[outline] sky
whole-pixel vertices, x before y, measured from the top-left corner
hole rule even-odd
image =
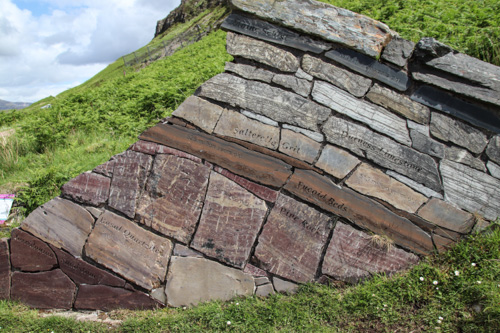
[[[147,44],[154,36],[157,20],[163,19],[172,10],[180,4],[180,0],[0,0],[0,99],[12,102],[35,102],[50,95],[55,96],[59,93],[84,82],[119,58]]]

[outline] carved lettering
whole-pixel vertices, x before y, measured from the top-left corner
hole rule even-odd
[[[20,242],[27,246],[28,247],[38,252],[39,253],[51,258],[52,258],[56,257],[51,253],[37,246],[35,240],[31,241],[21,238],[18,235],[17,237],[16,235],[15,240]]]

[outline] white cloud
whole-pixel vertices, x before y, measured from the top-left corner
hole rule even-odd
[[[55,95],[88,79],[114,60],[147,44],[153,37],[157,20],[163,18],[180,3],[180,0],[52,0],[0,0],[0,99],[11,101],[22,101],[33,102],[50,95]]]

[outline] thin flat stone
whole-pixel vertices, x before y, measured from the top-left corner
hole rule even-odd
[[[254,278],[255,284],[255,286],[259,286],[264,285],[270,283],[269,278],[267,277],[256,277],[258,278]]]
[[[339,48],[327,52],[325,56],[365,76],[378,80],[387,85],[400,91],[406,91],[409,87],[411,83],[407,73],[401,70],[393,68],[379,62],[373,58],[348,48]]]
[[[432,139],[428,136],[416,130],[410,130],[410,136],[412,140],[412,148],[413,148],[423,153],[436,157],[441,158],[441,159],[445,157],[445,145],[437,141]]]
[[[273,72],[266,70],[257,67],[244,64],[239,64],[232,62],[226,62],[225,67],[225,71],[234,73],[239,75],[246,79],[266,82],[267,83],[271,83],[273,78],[275,74]]]
[[[102,214],[103,210],[98,208],[92,207],[85,207],[86,210],[96,219]]]
[[[347,180],[346,184],[353,189],[363,194],[381,199],[389,203],[398,209],[400,209],[414,214],[427,200],[426,197],[414,191],[402,183],[386,175],[380,170],[371,167],[367,164],[363,162]]]
[[[214,131],[217,134],[232,137],[257,144],[272,149],[277,149],[280,138],[280,133],[279,128],[272,126],[263,124],[258,121],[250,119],[240,113],[229,110],[224,110]]]
[[[21,229],[29,232],[43,241],[51,244],[58,248],[63,248],[73,255],[80,257],[87,238],[93,227],[94,223],[94,219],[90,213],[82,207],[64,199],[58,197],[50,201],[39,207],[28,216],[21,224]]]
[[[172,257],[168,275],[167,277],[166,292],[168,305],[173,307],[188,306],[193,306],[203,302],[215,300],[227,301],[237,296],[248,296],[254,294],[254,280],[252,276],[234,268],[230,268],[216,262],[200,258],[194,258]]]
[[[441,140],[454,143],[469,150],[474,153],[481,153],[485,149],[488,142],[486,135],[471,126],[456,120],[450,117],[433,112],[431,117],[430,130],[431,134]]]
[[[355,157],[347,152],[331,145],[326,145],[323,150],[319,159],[315,164],[315,166],[321,169],[339,179],[345,178],[361,161]]]
[[[322,143],[324,141],[324,137],[322,134],[305,129],[298,127],[285,124],[283,124],[282,128],[286,129],[291,130],[295,132],[303,134],[308,137],[314,140],[314,141]]]
[[[439,253],[443,253],[447,251],[454,245],[455,245],[456,241],[451,240],[448,238],[443,237],[439,235],[432,235],[434,244],[435,244],[437,252]]]
[[[394,34],[386,25],[382,23],[356,13],[327,4],[309,0],[301,1],[290,0],[284,1],[262,0],[253,1],[237,0],[231,0],[231,4],[238,9],[258,16],[305,33],[318,36],[326,40],[342,44],[374,57],[379,56],[383,48]]]
[[[191,243],[191,247],[221,262],[243,269],[249,258],[252,249],[267,212],[267,206],[264,201],[258,198],[229,179],[217,173],[212,172],[203,210],[196,233]]]
[[[430,137],[430,130],[429,125],[422,125],[410,120],[407,120],[407,125],[410,130],[414,130],[428,137]]]
[[[307,80],[300,79],[293,75],[277,74],[273,78],[272,82],[276,84],[290,89],[296,93],[302,96],[307,98],[311,91],[312,87],[312,83]]]
[[[310,75],[304,71],[300,68],[299,68],[297,72],[296,71],[295,76],[301,79],[306,79],[304,80],[312,81],[314,79],[313,76]]]
[[[162,145],[158,145],[158,148],[157,153],[159,154],[163,154],[172,155],[190,160],[197,163],[202,163],[202,159],[199,158],[193,155],[189,154],[186,153],[176,149]]]
[[[150,292],[150,297],[161,303],[161,306],[165,306],[166,302],[167,303],[165,291],[165,287],[163,287],[154,289]]]
[[[274,288],[276,292],[283,293],[294,294],[298,291],[299,287],[297,284],[281,279],[277,277],[273,277],[273,282]]]
[[[87,172],[79,175],[62,186],[61,190],[63,196],[71,199],[77,202],[94,206],[98,206],[106,202],[108,199],[110,191],[111,180],[104,176],[94,173]]]
[[[500,179],[500,166],[488,160],[487,165],[488,170],[493,177],[498,178]]]
[[[174,256],[187,257],[192,257],[203,258],[203,254],[188,247],[184,245],[178,243],[176,244],[175,245],[174,250],[172,255]]]
[[[233,56],[238,56],[259,62],[278,69],[284,72],[296,72],[300,65],[298,58],[292,53],[272,45],[268,43],[245,36],[229,32],[228,31],[226,45],[228,53]]]
[[[12,279],[11,296],[12,300],[17,300],[31,307],[43,309],[72,309],[73,301],[76,290],[76,285],[59,269],[48,271],[49,272],[31,273],[13,272]]]
[[[172,126],[160,124],[148,130],[141,135],[142,139],[155,142],[168,144],[178,149],[195,154],[236,174],[247,177],[253,180],[263,184],[279,187],[285,183],[291,173],[290,166],[279,160],[244,148],[239,145],[225,141],[221,139],[188,129]]]
[[[375,83],[366,96],[368,100],[389,110],[397,113],[420,124],[428,124],[430,117],[430,110],[428,107],[413,101],[409,98],[393,90],[384,87],[377,83]]]
[[[435,191],[441,191],[442,187],[440,178],[435,161],[430,156],[423,154],[372,131],[364,127],[337,117],[332,116],[323,127],[323,131],[330,143],[339,145],[350,150],[356,154],[365,157],[386,168],[393,170],[406,176],[417,182],[422,184],[430,188]]]
[[[316,159],[318,155],[321,148],[321,144],[309,138],[304,135],[289,130],[283,129],[281,132],[281,139],[279,147],[279,151],[288,155],[307,162],[312,164]]]
[[[263,270],[251,264],[247,264],[244,269],[243,272],[251,275],[255,277],[267,277],[267,273]]]
[[[145,141],[140,140],[131,145],[132,146],[128,149],[130,150],[150,155],[155,155],[158,148],[157,144]]]
[[[384,49],[382,55],[382,59],[389,62],[402,67],[407,66],[408,60],[411,56],[413,52],[415,45],[413,42],[399,37],[396,37],[391,39],[391,40]]]
[[[212,133],[224,109],[217,105],[195,96],[190,96],[174,111],[172,115],[183,119],[197,126],[208,133]]]
[[[99,165],[92,170],[93,173],[96,173],[102,175],[106,177],[111,178],[113,174],[115,162],[114,157],[113,157],[108,161],[100,165]],[[79,192],[81,192],[81,189],[79,189]]]
[[[487,147],[486,152],[487,156],[493,161],[500,164],[500,135],[495,135],[490,141]]]
[[[319,82],[315,82],[312,94],[314,100],[333,109],[333,110],[364,123],[373,129],[387,135],[399,142],[409,146],[411,145],[411,141],[409,137],[406,120],[397,116],[383,108],[367,102],[358,99],[338,88],[328,83],[317,81]]]
[[[428,197],[434,197],[439,199],[443,199],[443,195],[420,184],[404,176],[390,170],[387,170],[386,174],[396,179],[417,191],[423,194]]]
[[[244,110],[242,110],[241,113],[246,116],[252,119],[254,119],[259,121],[262,123],[273,126],[278,127],[279,127],[279,123],[271,119],[261,115],[256,114],[252,112]]]
[[[376,244],[376,239],[380,239],[380,236],[371,236],[365,232],[359,231],[343,223],[338,222],[334,230],[332,239],[327,250],[322,268],[322,273],[343,281],[354,283],[367,278],[376,273],[384,273],[391,274],[406,269],[419,262],[419,258],[415,255],[392,246],[388,249],[382,245]]]
[[[270,283],[262,285],[261,285],[256,288],[256,290],[255,295],[261,297],[268,297],[268,296],[276,293],[274,290],[273,285]]]
[[[255,256],[263,269],[279,276],[298,282],[310,282],[314,280],[320,262],[320,258],[331,229],[331,222],[328,216],[314,209],[287,196],[280,194],[276,203],[270,214],[258,240],[258,244],[255,250]]]
[[[10,244],[11,250],[11,262],[13,267],[26,272],[48,271],[57,266],[58,261],[56,256],[50,247],[39,239],[19,229],[14,229],[11,234],[11,240]]]
[[[149,232],[126,219],[107,211],[98,220],[85,246],[86,255],[93,260],[98,263],[142,287],[149,290],[159,287],[164,280],[173,244],[168,239],[161,237]]]
[[[322,176],[310,171],[296,170],[292,177],[285,187],[285,189],[305,200],[321,208],[346,218],[361,227],[366,228],[379,235],[386,235],[396,243],[418,253],[427,254],[433,250],[432,238],[420,228],[416,226],[408,220],[395,214],[380,204],[347,188],[342,188],[331,182],[329,178]]]
[[[315,77],[329,82],[340,88],[344,89],[356,97],[363,97],[369,89],[373,81],[360,75],[355,74],[350,71],[341,68],[333,64],[324,61],[320,59],[306,54],[302,60],[302,66],[305,72]]]
[[[475,222],[474,216],[455,207],[444,201],[433,198],[417,212],[419,216],[433,223],[445,228],[464,234],[469,233]]]
[[[472,213],[477,213],[489,220],[496,220],[500,215],[500,207],[497,202],[500,202],[500,180],[490,176],[484,173],[461,164],[445,160],[440,163],[440,169],[443,179],[443,183],[445,191],[445,199],[450,202]]]
[[[75,309],[80,310],[95,310],[110,311],[119,309],[140,310],[151,310],[162,306],[157,302],[146,294],[138,291],[132,291],[120,288],[98,285],[82,285],[79,288],[75,303]]]
[[[11,266],[10,257],[9,244],[8,239],[4,238],[0,240],[0,300],[7,300],[10,298],[11,278]]]
[[[305,128],[314,131],[318,131],[318,124],[323,122],[330,115],[331,110],[291,92],[259,82],[246,80],[235,76],[223,73],[216,76],[207,81],[199,88],[198,92],[200,96],[206,97],[266,116],[278,122],[286,123]]]
[[[462,164],[467,165],[481,171],[486,172],[486,168],[483,161],[479,158],[475,158],[469,151],[453,146],[451,147],[446,147],[444,153],[445,159]]]
[[[272,24],[268,22],[233,13],[224,21],[221,27],[223,29],[236,32],[266,41],[298,49],[304,51],[312,52],[318,54],[331,48],[331,46],[325,42],[317,41],[288,29]]]

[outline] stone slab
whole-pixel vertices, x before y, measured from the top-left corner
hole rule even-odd
[[[364,232],[357,230],[346,224],[338,222],[334,230],[333,236],[327,250],[322,268],[322,273],[346,282],[355,283],[365,279],[376,273],[385,273],[389,274],[406,269],[419,262],[419,258],[415,255],[387,244],[384,245],[384,238],[379,235],[371,236]]]
[[[270,125],[272,126],[279,127],[279,123],[267,117],[260,115],[254,113],[246,110],[242,110],[241,113],[249,118],[257,120],[264,124]]]
[[[488,170],[493,177],[500,179],[500,166],[488,160],[487,165]]]
[[[383,53],[381,58],[384,60],[399,66],[402,67],[406,66],[413,52],[415,45],[413,42],[399,37],[396,37],[391,39],[391,40],[384,49]]]
[[[281,132],[281,139],[279,147],[279,151],[283,153],[298,159],[312,164],[316,159],[318,155],[321,148],[321,144],[313,140],[306,136],[291,130],[283,129]]]
[[[281,279],[277,277],[273,277],[273,284],[276,291],[276,292],[283,293],[295,294],[298,291],[299,287],[297,284]]]
[[[409,87],[411,83],[407,73],[399,69],[394,68],[379,62],[373,58],[357,52],[355,50],[347,48],[337,48],[326,53],[325,56],[363,75],[377,80],[387,85],[400,91],[406,91]]]
[[[307,98],[311,91],[312,87],[312,83],[307,80],[298,78],[294,75],[276,74],[273,78],[272,82],[276,84],[292,90],[294,92],[302,96]]]
[[[7,300],[10,298],[11,276],[11,266],[10,257],[9,244],[8,239],[4,238],[0,240],[0,300]]]
[[[59,269],[51,271],[36,273],[30,273],[14,272],[12,276],[11,299],[20,301],[30,307],[44,309],[72,309],[73,301],[76,290],[76,285]]]
[[[311,203],[328,211],[346,218],[360,227],[366,228],[379,235],[386,235],[396,243],[418,253],[427,254],[433,250],[432,238],[420,228],[416,226],[408,220],[395,214],[380,204],[347,188],[342,188],[334,184],[328,178],[309,171],[296,170],[292,177],[285,187],[286,190]]]
[[[443,199],[443,195],[442,194],[428,188],[404,176],[390,170],[387,170],[386,173],[390,176],[396,179],[417,191],[423,194],[428,197],[434,197],[439,199]]]
[[[143,229],[137,225],[124,218],[110,212],[106,211],[98,220],[85,246],[86,255],[98,263],[142,287],[148,290],[159,287],[164,280],[173,244],[167,239],[156,235]]]
[[[442,185],[435,161],[430,156],[423,154],[372,131],[364,127],[337,117],[331,117],[323,127],[323,131],[330,143],[339,145],[350,150],[356,154],[367,158],[384,167],[395,171],[406,176],[419,183],[437,192],[441,191]]]
[[[498,204],[500,201],[500,180],[490,176],[484,173],[461,164],[445,160],[441,162],[440,169],[443,179],[443,183],[445,191],[445,199],[461,208],[473,213],[477,213],[489,220],[496,220],[500,215],[500,208]]]
[[[222,29],[229,30],[266,41],[318,54],[331,48],[326,42],[317,41],[293,31],[261,20],[234,13],[227,17],[221,26]]]
[[[195,230],[203,205],[210,175],[210,167],[196,163],[190,160],[171,155],[157,155],[146,188],[146,192],[140,199],[137,212],[137,217],[140,222],[164,235],[171,237],[185,244],[189,243]]]
[[[71,199],[77,202],[94,206],[98,206],[105,203],[108,199],[110,191],[111,180],[104,176],[94,173],[87,172],[79,175],[62,186],[61,190],[63,196]],[[103,166],[103,172],[106,172],[108,166],[115,167],[109,163]],[[109,171],[107,171],[108,175]]]
[[[257,144],[272,149],[277,149],[280,139],[280,131],[278,127],[267,125],[255,120],[248,118],[241,113],[229,110],[225,110],[222,114],[218,123],[214,131],[217,134],[232,137]]]
[[[262,41],[242,35],[229,32],[227,34],[226,47],[229,54],[235,57],[241,57],[255,61],[276,68],[281,71],[295,73],[298,69],[300,65],[299,59],[292,53],[283,49]]]
[[[270,283],[262,285],[261,285],[256,288],[255,295],[261,297],[268,297],[268,296],[276,293],[274,290],[273,285]]]
[[[314,79],[313,76],[310,75],[304,71],[303,71],[300,67],[297,72],[295,74],[296,77],[310,81],[312,81]]]
[[[463,211],[443,201],[433,198],[417,212],[419,216],[435,224],[448,229],[464,234],[469,233],[475,223],[474,215]]]
[[[345,178],[361,161],[355,157],[347,152],[331,145],[326,145],[322,151],[321,155],[319,159],[315,164],[315,166],[321,169],[339,179]]]
[[[487,147],[486,152],[487,156],[493,161],[500,164],[500,135],[497,135],[492,138],[491,139]]]
[[[193,306],[206,301],[217,300],[226,301],[238,296],[248,296],[254,294],[254,280],[252,276],[234,268],[230,268],[216,262],[200,258],[194,258],[172,257],[169,272],[167,279],[166,292],[168,305],[173,307],[188,306]]]
[[[212,133],[224,109],[221,107],[215,104],[195,96],[190,96],[174,111],[172,115],[183,119],[193,124],[208,133]]]
[[[244,269],[243,272],[251,275],[255,277],[267,277],[267,273],[263,270],[251,264],[247,264]]]
[[[162,145],[158,145],[158,148],[157,153],[159,154],[163,154],[172,155],[190,160],[197,163],[202,163],[202,159],[193,155],[185,153],[185,152],[169,147]]]
[[[444,154],[445,159],[472,167],[483,172],[486,172],[486,168],[484,162],[479,158],[474,157],[470,152],[464,149],[461,149],[455,146],[445,147]]]
[[[434,112],[433,112],[431,117],[430,128],[430,133],[434,136],[446,142],[452,142],[469,150],[474,153],[481,153],[485,149],[488,142],[486,135],[480,131],[471,126],[444,115]]]
[[[386,175],[380,170],[371,167],[367,164],[363,162],[347,180],[346,184],[353,189],[363,194],[377,198],[387,202],[397,208],[414,214],[427,200],[426,197],[414,191],[410,188],[402,183]]]
[[[203,254],[188,247],[179,243],[176,243],[173,252],[172,256],[176,256],[185,257],[190,257],[203,258]]]
[[[97,285],[82,285],[79,288],[74,307],[78,310],[95,310],[110,311],[119,309],[142,310],[146,310],[155,309],[161,306],[161,305],[146,294],[138,291],[132,291],[121,288]]]
[[[410,130],[410,135],[412,142],[412,148],[413,148],[425,154],[432,156],[437,157],[441,159],[445,157],[445,150],[446,146],[443,144],[433,139],[417,130]]]
[[[428,124],[430,117],[430,110],[428,107],[416,102],[405,96],[393,90],[384,87],[376,82],[366,96],[367,99],[374,103],[403,116],[420,124]]]
[[[203,210],[197,230],[190,246],[208,256],[235,267],[243,269],[249,258],[254,244],[267,212],[267,207],[266,203],[229,179],[217,173],[212,172]]]
[[[307,205],[282,194],[280,194],[276,203],[270,214],[258,240],[258,244],[255,250],[255,256],[263,269],[279,276],[298,282],[310,282],[315,279],[321,256],[332,226],[328,216]]]
[[[287,27],[313,35],[317,35],[326,40],[342,44],[374,57],[377,57],[394,34],[386,25],[382,23],[356,13],[327,4],[309,0],[301,1],[290,0],[284,1],[262,0],[253,1],[237,0],[231,0],[231,4],[236,8]],[[351,29],[344,29],[347,25]]]
[[[264,69],[249,65],[231,62],[226,62],[225,67],[225,71],[234,73],[246,79],[260,81],[268,83],[271,83],[273,78],[275,74],[272,72]]]
[[[221,139],[188,129],[160,124],[148,130],[141,135],[142,139],[172,146],[177,149],[195,154],[232,172],[263,184],[280,187],[285,183],[291,173],[290,166],[277,159],[244,148],[239,145],[225,141]]]
[[[48,271],[57,266],[58,261],[56,256],[50,247],[39,239],[19,229],[14,229],[11,234],[11,239],[10,243],[11,251],[11,262],[13,267],[22,271],[29,272]]]
[[[500,133],[500,116],[498,113],[481,106],[464,101],[445,91],[429,86],[424,85],[420,87],[411,95],[411,99],[425,105],[452,115],[465,121],[473,125],[487,129],[496,133]]]
[[[363,97],[370,88],[372,81],[366,77],[358,75],[349,71],[315,57],[305,54],[302,60],[302,67],[305,72],[319,79],[327,81],[357,97]]]
[[[407,125],[410,130],[414,130],[428,137],[430,137],[430,130],[429,125],[423,125],[415,122],[408,119],[407,121]]]
[[[58,248],[63,248],[73,255],[79,257],[82,255],[82,251],[88,236],[92,229],[95,221],[91,214],[86,210],[80,206],[69,201],[58,197],[35,209],[21,224],[21,229],[25,230],[43,241],[51,244]]]
[[[254,277],[255,285],[255,286],[259,286],[264,285],[270,283],[269,278],[267,277],[256,277],[255,279]]]
[[[111,178],[113,174],[115,162],[115,161],[112,156],[111,160],[104,163],[95,167],[91,172],[96,173],[102,175],[106,177]],[[81,192],[80,188],[77,193]],[[110,184],[110,179],[109,182]]]
[[[139,140],[130,146],[129,150],[135,151],[141,153],[151,155],[155,155],[158,148],[157,144],[145,141]]]
[[[308,129],[314,131],[318,131],[318,124],[322,123],[330,115],[331,110],[296,94],[261,82],[250,81],[228,74],[223,73],[216,76],[205,82],[198,90],[199,95],[232,105],[259,114],[263,115],[281,123],[286,123]]]
[[[323,134],[315,132],[305,129],[298,127],[285,124],[283,124],[282,128],[290,130],[295,132],[300,133],[314,140],[314,141],[322,143],[324,141],[324,137]]]

